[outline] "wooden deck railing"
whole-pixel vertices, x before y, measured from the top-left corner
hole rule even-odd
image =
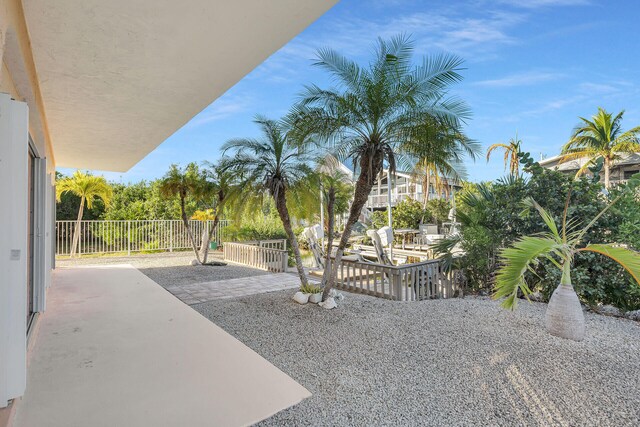
[[[416,301],[428,299],[453,297],[456,287],[451,274],[445,272],[440,260],[432,260],[397,266],[390,266],[382,264],[348,260],[342,260],[338,268],[338,276],[336,287],[353,292],[357,292],[399,301]]]
[[[234,242],[225,242],[223,248],[223,256],[225,261],[233,262],[246,265],[255,268],[275,273],[282,272],[286,272],[288,264],[288,253],[285,249],[274,248],[277,247],[286,248],[286,240],[281,241],[243,242],[242,243]]]

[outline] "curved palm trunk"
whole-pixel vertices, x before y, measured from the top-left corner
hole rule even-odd
[[[201,250],[202,264],[206,264],[208,260],[208,255],[210,247],[210,243],[216,230],[219,223],[219,216],[217,213],[214,218],[212,226],[208,229],[205,228],[203,235],[201,246]]]
[[[572,286],[570,276],[570,263],[566,260],[563,266],[563,273],[561,283],[552,294],[545,315],[545,323],[547,331],[552,335],[577,341],[583,341],[585,334],[585,321],[581,306],[577,296]]]
[[[360,174],[355,185],[353,202],[351,204],[349,216],[340,240],[336,253],[335,259],[331,266],[331,273],[327,282],[324,286],[323,301],[328,297],[330,291],[336,283],[338,267],[340,263],[352,231],[352,227],[358,220],[362,210],[366,203],[374,182],[374,178],[382,171],[383,159],[382,152],[375,152],[373,159],[368,155],[363,155],[360,160]]]
[[[74,257],[76,253],[79,242],[80,236],[80,231],[84,208],[85,202],[85,196],[82,196],[81,199],[78,215],[76,222],[76,226],[75,226],[70,257]]]
[[[609,159],[605,157],[604,160],[604,182],[605,188],[609,189],[610,183],[610,168],[611,164],[610,159]]]
[[[180,196],[181,208],[181,215],[184,226],[191,243],[196,259],[199,264],[203,264],[202,263],[200,256],[194,236],[189,224],[189,222],[186,214],[185,201],[185,195],[181,194]]]
[[[285,191],[282,190],[273,195],[278,213],[283,224],[283,226],[287,235],[295,258],[297,271],[302,285],[307,285],[308,281],[304,269],[297,239],[292,229],[291,221],[286,203],[286,198]]]
[[[332,185],[328,190],[327,214],[328,218],[327,219],[328,223],[327,228],[327,245],[325,259],[325,267],[323,273],[322,284],[325,285],[329,277],[331,270],[331,256],[333,241],[333,237],[334,223],[335,219],[334,216],[335,194],[335,187]]]

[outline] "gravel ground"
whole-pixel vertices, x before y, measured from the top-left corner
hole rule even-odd
[[[313,393],[311,398],[264,421],[263,426],[300,426],[439,425],[455,426],[495,425],[640,426],[640,323],[587,313],[587,339],[577,343],[548,335],[543,328],[544,303],[521,303],[516,312],[507,312],[488,299],[472,298],[403,303],[345,293],[346,299],[338,310],[327,311],[315,306],[300,306],[290,300],[291,291],[284,291],[200,304],[193,307],[284,371]]]
[[[175,285],[187,285],[197,283],[231,279],[267,274],[268,272],[233,264],[229,264],[225,266],[190,266],[194,256],[191,252],[175,252],[173,253],[143,254],[121,257],[106,256],[98,257],[88,257],[73,259],[56,260],[56,266],[69,267],[81,265],[126,264],[131,264],[160,285],[164,287]],[[222,253],[216,252],[208,260],[222,261]]]

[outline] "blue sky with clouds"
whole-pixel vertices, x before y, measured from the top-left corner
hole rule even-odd
[[[507,142],[517,131],[525,149],[538,157],[541,153],[550,156],[556,154],[567,139],[579,116],[592,116],[599,105],[611,111],[626,110],[623,128],[640,125],[640,55],[637,19],[640,14],[640,0],[451,0],[447,1],[389,0],[342,0],[332,9],[252,72],[126,173],[99,173],[114,181],[133,182],[162,176],[171,163],[185,164],[191,161],[216,160],[220,155],[220,146],[231,137],[250,137],[258,134],[251,118],[258,113],[277,118],[286,113],[306,82],[328,86],[326,76],[312,65],[316,48],[329,46],[361,62],[368,61],[376,37],[387,37],[403,32],[412,35],[416,43],[416,57],[446,51],[465,58],[464,82],[452,88],[452,92],[467,101],[474,113],[465,130],[469,136],[481,142],[484,148],[496,142]],[[488,163],[483,158],[467,163],[469,179],[475,181],[495,179],[503,175],[502,159],[500,153]]]

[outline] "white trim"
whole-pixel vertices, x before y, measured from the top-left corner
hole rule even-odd
[[[27,282],[28,198],[28,107],[26,103],[12,100],[9,95],[0,94],[0,198],[5,201],[0,207],[0,401],[0,407],[6,406],[9,400],[23,395],[26,386]]]

